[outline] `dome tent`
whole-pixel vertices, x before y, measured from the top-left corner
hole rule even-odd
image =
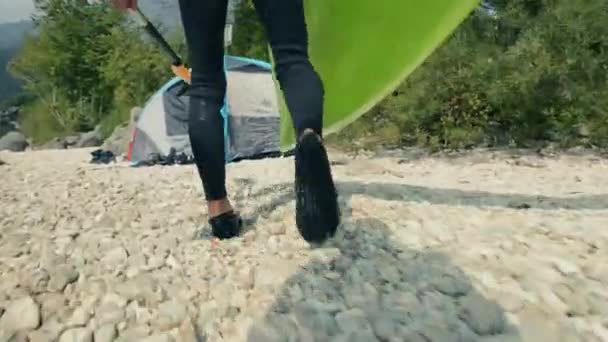
[[[271,65],[263,61],[233,56],[225,56],[224,63],[227,79],[227,91],[224,105],[221,112],[224,118],[224,133],[226,145],[226,163],[242,159],[253,159],[270,156],[280,155],[280,117],[276,91],[274,84]],[[192,155],[188,132],[188,114],[189,100],[187,95],[179,94],[185,82],[178,76],[169,81],[150,97],[135,120],[127,158],[133,163],[145,162],[155,155],[167,156],[173,152],[178,155],[183,154],[188,157]]]

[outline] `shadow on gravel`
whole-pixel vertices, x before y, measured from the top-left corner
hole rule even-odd
[[[558,197],[518,194],[505,194],[480,191],[466,191],[455,189],[449,189],[433,188],[403,184],[380,183],[344,182],[337,181],[336,185],[340,196],[343,200],[347,200],[354,195],[364,195],[383,200],[420,203],[425,202],[441,205],[453,205],[479,207],[497,207],[523,210],[527,209],[550,210],[608,210],[608,194],[595,195],[573,194],[577,197]],[[260,215],[266,215],[276,208],[287,203],[295,198],[293,193],[291,182],[272,186],[271,190],[281,193],[270,203],[263,203],[254,216],[248,219],[250,224],[254,224]],[[253,198],[267,194],[266,190],[257,194],[253,194]]]
[[[473,288],[467,276],[444,255],[431,250],[419,251],[410,249],[394,242],[389,228],[378,219],[372,218],[353,220],[345,213],[345,218],[337,236],[326,245],[313,251],[314,260],[287,281],[277,295],[276,301],[261,321],[257,322],[248,333],[248,342],[267,341],[433,341],[481,341],[483,337],[523,341],[517,329],[507,325],[504,310],[496,303],[485,298]]]
[[[402,184],[379,183],[343,182],[337,182],[338,190],[341,196],[349,196],[363,194],[373,197],[386,200],[395,200],[407,202],[428,202],[434,204],[471,206],[480,207],[500,207],[516,209],[530,209],[553,210],[567,209],[576,210],[603,210],[608,209],[608,194],[592,195],[572,194],[577,196],[572,198],[516,194],[505,194],[480,191],[466,191],[454,189],[444,189]]]

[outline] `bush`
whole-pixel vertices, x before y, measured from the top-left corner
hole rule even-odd
[[[608,22],[608,9],[603,0],[535,0],[513,0],[509,1],[487,1],[497,12],[495,17],[482,10],[473,13],[445,43],[390,96],[363,117],[357,126],[350,127],[336,137],[339,141],[351,142],[353,138],[349,130],[366,128],[362,134],[377,132],[382,137],[379,141],[392,141],[403,145],[420,144],[436,148],[464,148],[474,146],[529,146],[543,142],[552,142],[560,146],[587,145],[608,146],[608,87],[606,75],[608,68],[608,27],[599,23]],[[388,131],[381,127],[391,127]]]
[[[26,136],[31,138],[33,143],[37,145],[43,144],[51,140],[55,137],[67,136],[71,134],[71,132],[63,128],[48,110],[48,105],[41,100],[37,100],[26,105],[21,109],[20,116],[20,129]]]
[[[267,38],[263,26],[256,13],[252,0],[242,0],[238,5],[235,12],[235,26],[233,34],[234,37],[231,45],[228,50],[231,54],[268,61],[270,60]]]

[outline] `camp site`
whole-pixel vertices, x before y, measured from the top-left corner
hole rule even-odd
[[[0,341],[59,342],[421,341],[608,342],[608,5],[607,0],[349,0],[204,0],[0,0]]]

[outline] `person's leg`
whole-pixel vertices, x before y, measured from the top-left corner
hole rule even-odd
[[[296,223],[303,238],[310,242],[321,242],[334,234],[339,223],[340,217],[336,191],[327,154],[322,142],[323,98],[324,94],[322,81],[310,62],[308,51],[308,37],[302,0],[254,0],[257,12],[265,28],[274,57],[276,74],[292,118],[298,142],[295,153]]]
[[[319,135],[322,135],[323,98],[324,94],[322,81],[310,62],[308,54],[308,37],[302,0],[254,0],[256,10],[265,28],[274,58],[276,75],[285,98],[297,135],[300,136],[307,128],[312,130]]]
[[[202,181],[212,225],[216,236],[226,238],[237,234],[236,230],[230,228],[235,220],[225,187],[225,154],[223,120],[220,111],[222,107],[226,90],[226,80],[223,67],[224,49],[224,31],[227,6],[227,0],[179,0],[181,15],[189,52],[189,63],[192,69],[192,82],[188,93],[190,97],[189,110],[189,134],[192,150],[197,168]],[[226,226],[222,229],[215,229],[216,226]],[[224,218],[229,219],[228,223],[222,222]]]

